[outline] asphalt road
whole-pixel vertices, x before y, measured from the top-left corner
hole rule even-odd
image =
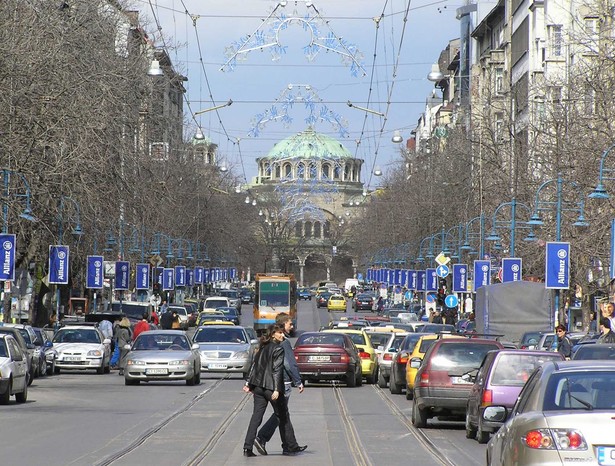
[[[114,372],[107,375],[88,373],[67,373],[35,380],[30,388],[28,402],[18,406],[13,399],[9,405],[0,407],[0,464],[39,465],[196,465],[285,464],[331,466],[370,465],[440,465],[473,466],[485,463],[485,446],[466,438],[462,422],[431,423],[427,429],[415,429],[410,422],[412,403],[402,395],[391,395],[388,390],[368,385],[352,388],[330,384],[309,385],[303,393],[293,392],[290,404],[292,420],[299,443],[309,445],[305,453],[293,458],[283,457],[278,436],[267,445],[269,457],[243,458],[242,452],[243,441],[252,409],[251,395],[242,393],[243,382],[239,376],[204,375],[201,385],[190,387],[182,383],[151,383],[125,387],[123,379]],[[314,301],[301,301],[299,305],[298,331],[315,330],[330,319],[326,309],[317,310]],[[251,307],[244,305],[242,323],[249,326],[252,322]]]

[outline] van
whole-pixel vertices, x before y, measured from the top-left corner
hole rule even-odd
[[[212,309],[216,309],[220,307],[231,307],[231,304],[229,298],[220,296],[214,296],[206,298],[203,306],[203,310]]]
[[[351,290],[354,285],[355,289],[359,288],[359,283],[358,279],[350,278],[345,279],[344,291],[347,293]]]

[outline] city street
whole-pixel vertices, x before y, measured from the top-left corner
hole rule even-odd
[[[188,387],[183,383],[150,383],[132,387],[125,386],[123,378],[114,371],[109,376],[90,373],[63,373],[57,376],[36,379],[30,388],[28,402],[24,405],[11,404],[0,407],[2,445],[0,451],[3,464],[40,465],[230,465],[252,463],[282,464],[290,460],[282,456],[278,435],[268,444],[269,458],[244,458],[242,454],[243,440],[251,413],[252,399],[241,391],[243,382],[239,376],[206,375],[199,386]],[[299,443],[308,445],[307,451],[291,460],[295,465],[406,465],[411,457],[413,464],[470,466],[484,463],[485,446],[466,439],[463,423],[440,423],[424,430],[415,429],[410,422],[412,403],[402,395],[392,395],[373,384],[351,389],[344,386],[309,384],[302,395],[295,391],[291,398],[291,415]],[[314,330],[328,320],[326,309],[317,310],[314,301],[299,302],[299,330]],[[242,319],[247,326],[252,322],[251,308],[244,304]]]

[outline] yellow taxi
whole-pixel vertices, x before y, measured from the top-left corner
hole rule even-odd
[[[444,338],[458,337],[458,335],[448,334],[432,334],[423,336],[419,339],[414,348],[413,352],[409,355],[406,367],[406,399],[411,400],[413,396],[414,381],[419,368],[411,367],[411,363],[413,359],[416,361],[422,361],[425,354],[432,344],[439,339]]]
[[[329,299],[327,303],[327,307],[328,311],[341,311],[346,312],[347,307],[346,303],[346,299],[343,295],[339,294],[334,294],[329,297]]]
[[[216,320],[213,320],[209,321],[205,321],[200,324],[203,325],[227,325],[232,326],[236,325],[234,323],[230,321]]]
[[[359,330],[337,327],[339,328],[323,330],[324,332],[343,333],[348,335],[358,349],[361,360],[362,375],[368,384],[374,384],[376,381],[378,370],[377,357],[376,352],[367,333],[363,329]]]

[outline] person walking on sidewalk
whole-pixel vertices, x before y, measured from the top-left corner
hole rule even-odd
[[[302,382],[298,366],[296,362],[290,341],[288,339],[293,329],[293,325],[291,317],[285,313],[279,313],[276,318],[276,324],[283,326],[285,336],[284,340],[281,344],[284,350],[284,382],[285,388],[283,404],[286,410],[286,415],[288,420],[287,431],[292,433],[292,437],[295,436],[288,408],[288,404],[292,389],[292,386],[297,386],[300,394],[304,391],[304,386]],[[279,425],[279,421],[277,416],[274,412],[263,426],[259,430],[254,442],[254,445],[260,454],[267,455],[265,444],[270,441]],[[298,451],[304,451],[308,445],[298,446]],[[287,445],[282,444],[283,451],[288,451]]]
[[[284,368],[284,350],[280,344],[284,339],[284,328],[277,324],[270,327],[265,335],[261,337],[259,349],[255,356],[246,385],[243,387],[244,392],[252,392],[254,400],[254,407],[244,442],[243,455],[247,457],[254,457],[253,447],[257,432],[268,404],[271,404],[279,420],[279,428],[282,444],[287,445],[289,449],[282,453],[288,456],[296,455],[300,450],[294,437],[290,437],[287,427],[288,421],[284,407],[283,401],[284,380],[283,374]]]

